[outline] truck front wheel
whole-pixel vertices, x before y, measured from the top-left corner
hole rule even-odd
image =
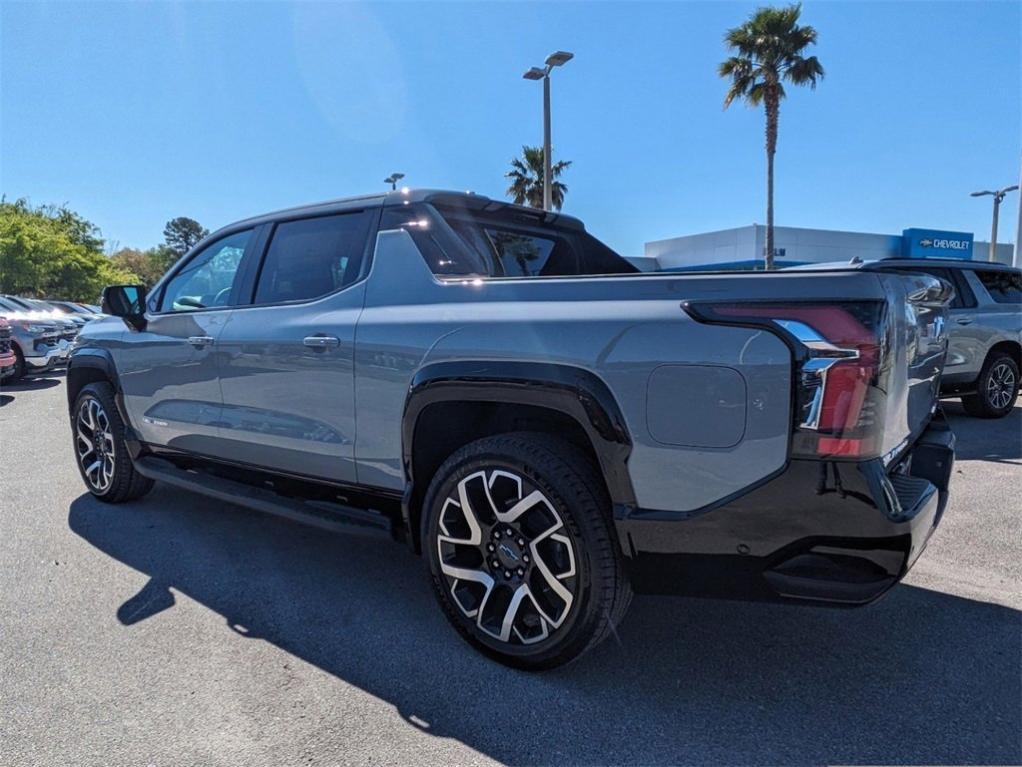
[[[612,531],[607,493],[592,462],[576,446],[544,434],[524,432],[498,435],[473,442],[454,453],[438,470],[426,495],[422,525],[424,552],[437,598],[451,623],[465,639],[485,654],[505,664],[524,669],[551,668],[573,660],[603,640],[624,614],[632,593],[622,568],[621,554]]]

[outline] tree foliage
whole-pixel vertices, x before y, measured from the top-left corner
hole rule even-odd
[[[138,277],[139,282],[149,288],[155,284],[177,258],[177,254],[165,245],[161,245],[144,250],[133,248],[120,248],[111,255],[111,260],[115,267]]]
[[[202,239],[210,233],[195,220],[187,217],[181,216],[168,221],[163,232],[166,246],[179,257],[183,255]]]
[[[804,55],[810,45],[816,45],[817,33],[814,27],[798,25],[802,5],[796,4],[780,8],[760,8],[742,25],[728,30],[724,39],[733,54],[718,66],[718,75],[730,79],[730,85],[724,100],[724,109],[739,99],[754,107],[764,106],[766,115],[767,189],[766,268],[772,270],[774,253],[773,166],[777,141],[780,103],[786,96],[784,84],[816,86],[818,80],[823,78],[824,70],[817,57]]]
[[[136,275],[115,265],[102,251],[103,241],[95,225],[65,207],[48,206],[32,207],[24,199],[13,202],[0,201],[0,291],[26,295],[95,302],[106,284],[138,281]]]
[[[506,193],[517,205],[525,205],[542,209],[543,205],[544,165],[544,151],[542,147],[522,146],[522,157],[511,159],[511,170],[504,175],[511,181]],[[551,170],[552,180],[552,202],[555,209],[561,210],[568,187],[557,178],[571,165],[571,161],[560,161],[553,164]]]

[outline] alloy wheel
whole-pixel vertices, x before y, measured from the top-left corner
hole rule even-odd
[[[440,569],[452,600],[477,629],[492,640],[513,645],[533,645],[550,637],[567,620],[575,600],[578,583],[575,549],[560,513],[544,492],[522,476],[502,469],[477,471],[461,479],[443,503],[438,522],[437,544]]]
[[[1016,379],[1015,374],[1011,367],[1006,362],[1000,362],[991,371],[987,383],[987,396],[991,406],[998,410],[1002,409],[1008,406],[1015,392]]]
[[[77,457],[84,476],[91,489],[98,493],[105,493],[110,489],[114,478],[116,451],[110,420],[102,404],[94,397],[86,397],[80,403],[75,420],[75,442]]]

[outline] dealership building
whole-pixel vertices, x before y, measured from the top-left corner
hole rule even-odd
[[[989,255],[989,242],[974,241],[971,233],[921,229],[905,229],[901,235],[879,234],[777,226],[775,232],[775,262],[778,268],[811,263],[848,261],[854,257],[869,260],[893,257],[931,257],[969,259],[986,262]],[[761,264],[765,247],[766,227],[757,223],[749,226],[646,242],[644,257],[632,259],[643,270],[749,269]],[[1009,243],[997,245],[996,260],[1009,265],[1012,261],[1014,246]]]

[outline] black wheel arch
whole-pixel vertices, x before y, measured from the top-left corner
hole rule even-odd
[[[452,452],[472,440],[497,433],[522,430],[517,417],[531,419],[532,426],[577,442],[596,462],[614,506],[635,506],[635,497],[626,465],[633,445],[621,411],[607,384],[592,372],[574,366],[552,363],[505,361],[458,361],[432,363],[420,369],[411,382],[402,420],[402,457],[406,483],[402,503],[403,523],[410,547],[420,552],[420,508],[434,471]],[[453,423],[446,417],[452,413],[469,415]]]
[[[108,381],[114,389],[116,408],[125,428],[125,442],[132,458],[137,458],[141,449],[140,442],[129,420],[125,406],[118,373],[112,356],[107,349],[93,347],[85,347],[74,350],[69,360],[66,376],[66,390],[69,414],[83,388],[91,383]]]
[[[984,361],[984,365],[996,354],[1006,354],[1015,362],[1016,366],[1022,369],[1022,344],[1012,341],[1000,341],[990,348]]]

